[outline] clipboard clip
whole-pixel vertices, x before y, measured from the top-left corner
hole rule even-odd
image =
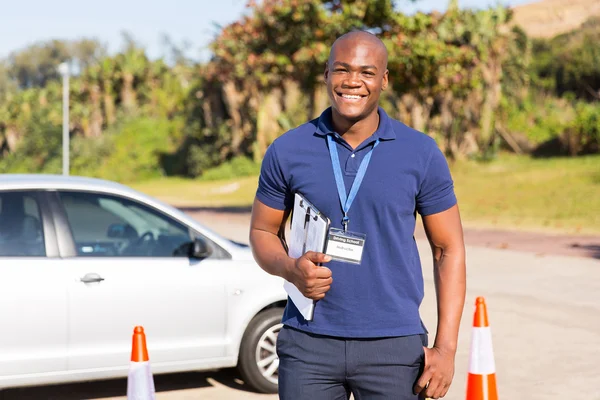
[[[300,207],[308,209],[307,210],[304,226],[306,227],[306,223],[308,222],[311,215],[311,211],[315,212],[314,213],[313,218],[316,222],[320,213],[312,208],[310,204],[305,204],[304,199],[300,199]]]
[[[305,213],[304,229],[306,229],[306,227],[308,224],[310,220],[310,213],[311,209],[309,206],[306,215]]]

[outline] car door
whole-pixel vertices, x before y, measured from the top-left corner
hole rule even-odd
[[[225,330],[226,312],[225,279],[220,269],[222,255],[212,243],[205,241],[205,245],[213,250],[210,257],[203,259],[188,258],[188,249],[192,241],[192,234],[189,228],[173,218],[137,201],[109,194],[79,191],[59,191],[56,198],[64,212],[63,218],[73,238],[72,249],[65,259],[71,281],[69,285],[68,322],[69,348],[68,365],[70,370],[123,366],[128,364],[131,350],[131,336],[135,325],[141,325],[145,328],[150,356],[154,364],[216,359],[225,355]]]
[[[11,379],[25,379],[27,375],[34,378],[36,374],[46,374],[66,370],[67,350],[67,292],[64,269],[58,257],[58,249],[50,211],[44,202],[45,192],[31,191],[0,191],[0,319],[2,326],[0,330],[0,384],[5,383]]]

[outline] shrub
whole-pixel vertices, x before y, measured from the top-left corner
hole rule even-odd
[[[201,178],[203,180],[211,181],[212,180],[223,180],[255,175],[258,175],[260,171],[260,164],[247,157],[241,156],[233,158],[229,161],[209,170],[205,171]]]
[[[170,120],[163,118],[136,118],[119,125],[116,129],[107,132],[110,149],[109,154],[103,158],[95,175],[102,178],[125,182],[130,182],[159,177],[165,175],[163,165],[161,161],[161,154],[173,150],[182,130],[182,120]]]
[[[565,139],[570,155],[596,153],[600,152],[600,104],[596,103],[592,103],[578,102],[575,108],[576,112],[575,118],[565,131]]]

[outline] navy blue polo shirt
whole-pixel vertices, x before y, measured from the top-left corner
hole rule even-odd
[[[272,208],[283,210],[293,207],[293,196],[296,191],[302,194],[331,220],[331,226],[341,229],[343,214],[339,199],[326,136],[333,135],[338,151],[347,193],[349,192],[361,161],[379,138],[380,142],[374,150],[362,184],[348,214],[348,231],[367,234],[361,265],[332,261],[325,265],[332,270],[333,283],[323,299],[317,302],[313,321],[306,321],[289,300],[283,318],[283,323],[298,329],[318,334],[351,338],[398,336],[427,333],[418,312],[424,293],[421,264],[414,236],[417,212],[424,216],[447,210],[456,203],[453,184],[446,160],[433,139],[387,116],[383,109],[379,107],[380,123],[375,133],[353,150],[349,144],[333,130],[331,108],[327,108],[318,118],[285,133],[276,139],[268,148],[262,164],[257,193],[258,200]]]

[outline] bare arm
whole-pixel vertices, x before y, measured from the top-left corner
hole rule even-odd
[[[456,352],[459,327],[465,300],[466,286],[466,271],[465,252],[462,226],[457,205],[441,213],[423,217],[423,221],[426,233],[432,249],[434,261],[434,279],[436,290],[438,319],[437,330],[434,346]]]
[[[287,248],[284,235],[285,223],[290,213],[268,207],[256,198],[253,205],[250,232],[250,242],[254,257],[260,267],[269,274],[281,277],[294,284],[305,296],[314,300],[322,299],[332,283],[331,272],[328,268],[315,265],[321,263],[330,261],[330,257],[320,253],[308,252],[297,259],[290,258],[287,254]]]
[[[425,350],[425,369],[416,386],[416,392],[423,392],[427,397],[438,398],[445,396],[452,381],[454,373],[454,359],[457,348],[459,327],[465,300],[466,288],[466,267],[463,234],[458,207],[456,205],[443,212],[423,217],[424,226],[432,250],[434,262],[434,279],[436,291],[438,320],[436,336],[433,348]]]
[[[274,275],[287,279],[290,270],[294,264],[294,260],[287,255],[284,233],[284,229],[289,213],[266,206],[257,199],[255,199],[252,211],[250,231],[250,243],[254,257],[260,267],[270,274]]]

